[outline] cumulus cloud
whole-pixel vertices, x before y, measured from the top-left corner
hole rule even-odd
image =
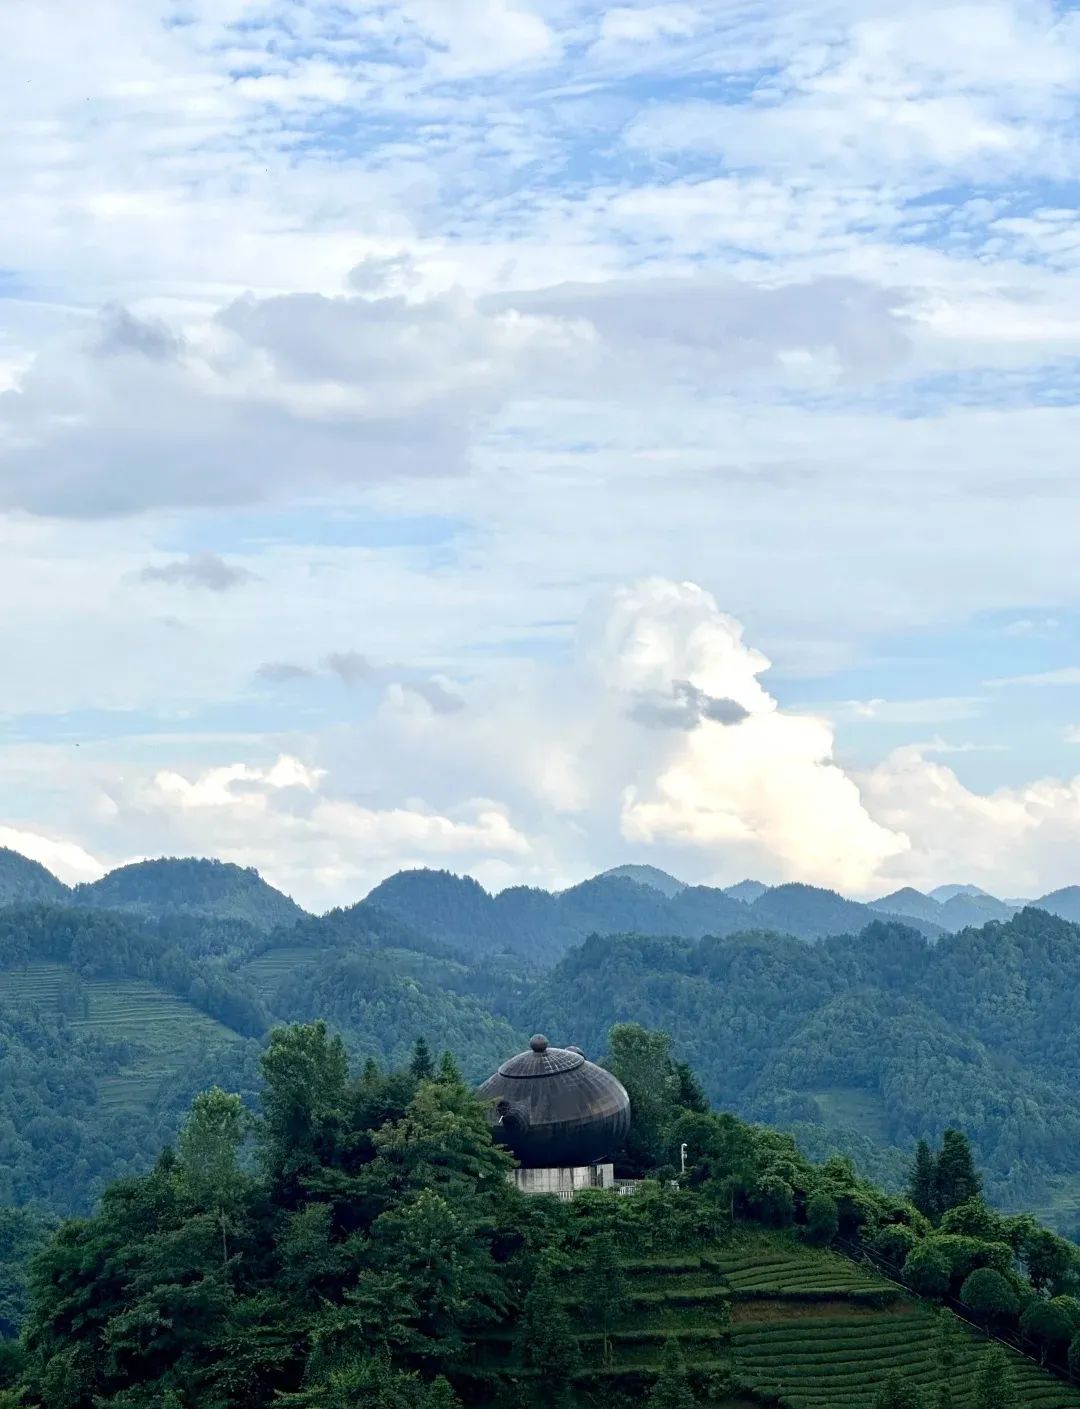
[[[0,826],[0,847],[5,847],[38,862],[67,884],[97,880],[107,868],[80,845],[70,840],[44,835],[39,832],[24,828]]]
[[[145,583],[154,583],[223,592],[255,580],[257,575],[247,569],[229,563],[216,553],[204,552],[162,564],[148,565],[139,572],[139,579]]]
[[[764,682],[770,663],[710,594],[695,584],[653,578],[602,594],[582,616],[573,661],[500,668],[464,682],[385,679],[381,706],[361,719],[292,737],[290,748],[268,753],[268,739],[222,740],[228,761],[108,768],[99,757],[74,772],[66,756],[28,755],[22,773],[7,771],[4,779],[25,792],[41,776],[51,796],[67,784],[85,848],[67,852],[65,876],[75,878],[136,855],[205,852],[252,865],[312,908],[350,901],[400,866],[435,865],[475,874],[492,886],[523,882],[559,887],[633,854],[701,882],[726,883],[751,872],[769,881],[800,880],[863,895],[909,883],[926,888],[959,873],[997,892],[1040,894],[1076,878],[1074,858],[1080,845],[1080,779],[1047,779],[979,794],[946,763],[967,747],[944,739],[899,748],[866,770],[849,767],[837,754],[833,724],[813,710],[781,707]],[[61,865],[62,845],[7,832],[8,843]],[[680,712],[663,721],[639,708],[645,701]]]

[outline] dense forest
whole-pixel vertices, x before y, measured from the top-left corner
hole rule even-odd
[[[809,895],[801,938],[762,928],[705,936],[601,931],[631,913],[642,926],[661,923],[679,901],[686,927],[703,890],[671,882],[669,895],[626,874],[599,878],[558,898],[529,890],[492,898],[475,883],[439,873],[403,873],[354,907],[268,924],[286,898],[240,868],[193,861],[141,863],[106,878],[99,893],[131,902],[119,911],[85,904],[85,890],[45,892],[63,904],[41,904],[42,869],[0,853],[8,903],[0,911],[0,1204],[68,1214],[87,1211],[110,1179],[147,1168],[197,1091],[215,1082],[256,1102],[259,1055],[275,1022],[325,1018],[341,1033],[352,1060],[401,1064],[417,1034],[456,1053],[466,1078],[479,1081],[538,1027],[599,1053],[611,1025],[625,1019],[671,1032],[678,1057],[693,1064],[713,1104],[793,1133],[810,1156],[848,1153],[860,1170],[893,1190],[901,1187],[914,1144],[956,1125],[970,1137],[984,1171],[988,1197],[1002,1209],[1034,1209],[1064,1232],[1080,1232],[1080,1024],[1080,928],[1032,907],[978,927],[931,934],[808,887],[738,888],[750,903],[715,892],[746,915]],[[596,930],[543,963],[532,948],[505,943],[491,908],[526,903],[542,918],[556,900],[580,927],[590,916]],[[808,941],[811,906],[840,922],[853,913],[859,928]],[[236,896],[262,896],[269,909],[238,911]],[[39,903],[10,903],[22,884]],[[938,908],[980,897],[950,894]]]
[[[822,1401],[881,1409],[970,1402],[974,1409],[1075,1409],[1080,1399],[1067,1385],[1080,1362],[1080,1250],[1025,1216],[1003,1217],[986,1206],[968,1141],[956,1130],[916,1153],[906,1196],[890,1196],[857,1176],[844,1158],[811,1163],[787,1136],[709,1110],[693,1073],[673,1058],[668,1037],[624,1023],[610,1033],[607,1059],[630,1093],[634,1118],[621,1170],[636,1177],[631,1197],[591,1190],[568,1202],[522,1195],[505,1179],[512,1161],[491,1139],[487,1115],[448,1053],[436,1061],[421,1041],[407,1067],[384,1069],[372,1060],[351,1073],[344,1044],[320,1022],[274,1030],[264,1050],[258,1110],[217,1087],[197,1096],[174,1141],[147,1172],[111,1184],[94,1215],[51,1229],[0,1222],[0,1310],[20,1332],[0,1341],[0,1407],[14,1409],[449,1409],[460,1405],[615,1409],[644,1402],[687,1409],[698,1403],[806,1405]],[[943,1304],[1034,1358],[1023,1361],[934,1307]],[[876,1357],[890,1372],[878,1378],[852,1367],[852,1354]],[[864,1259],[862,1267],[828,1255],[832,1244]],[[685,1175],[672,1181],[683,1146],[690,1154]]]

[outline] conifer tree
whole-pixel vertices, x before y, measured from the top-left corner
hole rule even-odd
[[[920,1139],[917,1144],[914,1160],[909,1177],[908,1194],[911,1201],[917,1209],[927,1217],[934,1217],[937,1212],[937,1177],[934,1157],[930,1147],[925,1139]]]
[[[982,1180],[976,1168],[969,1141],[961,1132],[951,1129],[944,1132],[941,1150],[935,1164],[935,1174],[936,1212],[940,1214],[979,1196],[982,1188]]]
[[[436,1079],[443,1084],[458,1085],[462,1084],[462,1076],[450,1050],[445,1050],[441,1055]]]
[[[1017,1399],[1012,1373],[1005,1355],[1000,1347],[994,1346],[988,1350],[977,1376],[973,1403],[974,1409],[1016,1409]]]
[[[418,1080],[430,1080],[434,1075],[434,1064],[427,1041],[423,1036],[419,1036],[414,1043],[413,1051],[410,1063],[410,1072]]]
[[[685,1361],[678,1343],[673,1337],[669,1337],[662,1354],[658,1376],[650,1394],[648,1402],[652,1409],[692,1409],[696,1402],[687,1374]]]

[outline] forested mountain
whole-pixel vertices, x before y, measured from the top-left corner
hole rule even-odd
[[[151,916],[190,914],[242,921],[263,930],[295,922],[305,913],[295,902],[266,883],[254,869],[214,860],[190,858],[166,858],[135,863],[114,870],[95,883],[77,886],[73,899],[77,905],[113,910],[128,910]]]
[[[63,903],[69,896],[69,890],[41,864],[7,848],[0,848],[0,906],[26,902]]]
[[[672,1031],[678,1053],[694,1065],[714,1103],[796,1131],[816,1153],[843,1147],[880,1176],[895,1182],[914,1141],[956,1123],[971,1136],[987,1168],[988,1187],[995,1198],[1013,1208],[1048,1199],[1062,1181],[1080,1176],[1080,1143],[1080,929],[1032,908],[1010,920],[930,941],[899,924],[877,922],[860,933],[809,945],[769,933],[686,940],[633,937],[593,938],[568,955],[527,993],[517,1016],[594,1046],[613,1021],[631,1020]]]
[[[593,933],[638,933],[675,935],[688,938],[734,934],[747,929],[770,929],[808,939],[859,929],[880,916],[879,911],[817,887],[795,884],[766,888],[748,904],[714,887],[685,886],[669,896],[654,886],[628,876],[607,873],[558,893],[517,886],[491,896],[474,880],[443,871],[419,870],[398,873],[375,888],[366,900],[422,931],[442,937],[469,955],[509,952],[535,964],[546,964]],[[911,918],[910,922],[926,934],[942,933],[944,926]]]
[[[63,906],[8,906],[0,917],[0,1203],[39,1200],[64,1211],[85,1207],[109,1176],[142,1166],[198,1086],[212,1080],[252,1093],[259,1045],[274,1022],[325,1017],[341,1031],[354,1058],[399,1064],[417,1036],[459,1053],[466,1076],[479,1080],[538,1027],[597,1053],[611,1024],[628,1018],[672,1032],[678,1054],[698,1066],[711,1100],[796,1133],[816,1155],[843,1148],[876,1176],[895,1186],[915,1140],[957,1123],[975,1140],[992,1196],[1007,1208],[1037,1204],[1062,1227],[1080,1228],[1080,931],[1037,909],[951,936],[924,922],[925,933],[826,891],[798,885],[764,888],[749,905],[708,887],[686,886],[670,897],[638,878],[603,876],[559,894],[517,887],[492,897],[474,882],[439,872],[405,872],[380,885],[365,902],[319,917],[305,915],[248,871],[197,862],[160,862],[125,868],[95,888],[78,888]],[[108,895],[108,882],[136,907],[121,913],[86,907],[87,894]],[[199,911],[251,898],[262,923]],[[285,922],[267,930],[262,902],[284,908]],[[898,892],[887,903],[918,906],[918,893]],[[983,899],[958,891],[938,907]],[[164,914],[145,914],[151,895]]]
[[[342,1041],[320,1023],[276,1029],[261,1059],[262,1088],[255,1109],[218,1088],[197,1096],[175,1141],[145,1174],[112,1184],[94,1215],[49,1231],[27,1215],[0,1216],[0,1404],[5,1409],[305,1409],[600,1409],[789,1406],[793,1409],[1080,1409],[1074,1371],[1080,1368],[1080,1250],[1026,1217],[1001,1217],[981,1200],[979,1173],[963,1135],[948,1130],[938,1149],[920,1146],[906,1195],[890,1195],[857,1176],[845,1159],[809,1162],[787,1136],[708,1110],[692,1071],[674,1061],[668,1037],[623,1024],[607,1035],[608,1062],[630,1093],[633,1120],[617,1168],[631,1180],[619,1190],[581,1190],[571,1202],[524,1196],[506,1178],[513,1161],[492,1139],[487,1113],[445,1053],[436,1066],[419,1044],[408,1066],[351,1071]]]

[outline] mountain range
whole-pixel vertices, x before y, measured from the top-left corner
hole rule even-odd
[[[831,890],[795,882],[772,886],[748,879],[723,888],[691,885],[651,865],[618,866],[560,892],[516,885],[492,895],[471,878],[444,871],[408,870],[390,876],[371,891],[365,901],[419,929],[436,928],[442,939],[468,954],[508,952],[543,964],[594,932],[668,934],[692,939],[764,928],[808,940],[859,929],[875,919],[902,919],[928,937],[1007,919],[1028,904],[1067,919],[1080,922],[1080,886],[1068,886],[1031,901],[1001,900],[970,884],[945,884],[926,894],[908,886],[868,903],[849,899]],[[37,862],[0,847],[0,905],[40,901],[154,916],[183,915],[238,920],[263,930],[297,922],[306,913],[293,900],[264,881],[254,869],[210,859],[168,858],[142,861],[120,867],[95,882],[68,888]]]
[[[195,1092],[214,1082],[255,1100],[260,1047],[276,1022],[324,1018],[343,1035],[354,1061],[402,1062],[418,1036],[457,1053],[469,1079],[481,1079],[539,1028],[601,1057],[610,1025],[626,1020],[670,1032],[677,1055],[699,1071],[711,1101],[794,1133],[813,1156],[845,1151],[865,1170],[894,1187],[902,1184],[913,1142],[959,1124],[975,1143],[992,1197],[1006,1207],[1035,1207],[1057,1226],[1080,1231],[1080,928],[1080,891],[1070,887],[1021,910],[971,887],[949,887],[933,896],[903,890],[867,905],[806,885],[693,887],[649,868],[621,868],[557,893],[517,886],[492,896],[473,879],[432,871],[399,872],[354,905],[313,917],[249,869],[214,861],[163,859],[125,866],[93,884],[67,888],[34,862],[0,851],[0,1205],[38,1203],[65,1212],[83,1210],[106,1179],[146,1166]]]

